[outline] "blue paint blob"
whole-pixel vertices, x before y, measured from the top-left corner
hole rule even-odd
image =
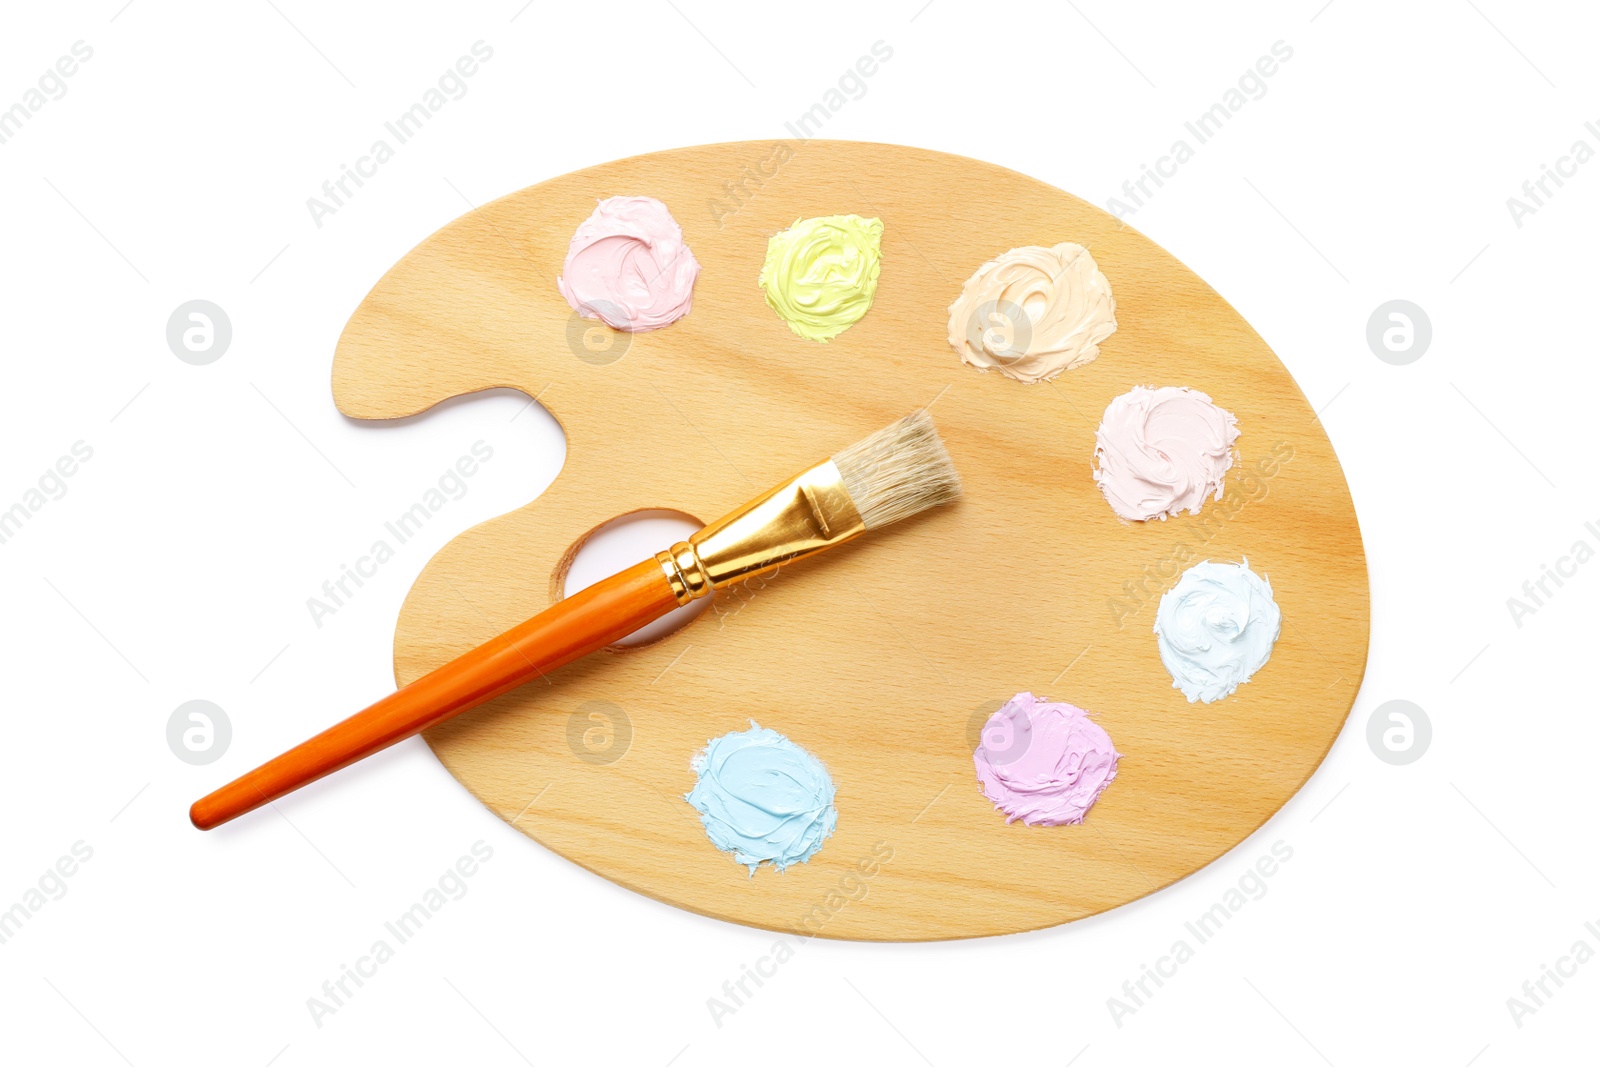
[[[751,878],[762,862],[769,862],[779,871],[813,856],[836,828],[835,788],[825,768],[814,756],[774,730],[761,728],[752,720],[749,731],[729,733],[712,741],[693,762],[699,781],[685,798],[699,813],[710,842],[750,869]]]

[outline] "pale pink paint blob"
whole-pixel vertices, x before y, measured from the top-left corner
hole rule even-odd
[[[1019,693],[991,715],[985,725],[973,758],[983,794],[1005,815],[1007,823],[1020,819],[1027,825],[1053,826],[1080,823],[1106,787],[1115,778],[1119,756],[1105,730],[1074,705],[1042,701],[1029,692]]]
[[[600,201],[594,212],[580,224],[571,240],[561,276],[557,280],[558,290],[583,318],[598,318],[619,331],[642,332],[666,326],[689,312],[700,266],[685,242],[682,229],[661,201],[646,197],[613,197]]]
[[[1214,404],[1206,394],[1186,387],[1137,387],[1111,400],[1096,435],[1093,476],[1111,507],[1123,520],[1142,521],[1188,512],[1198,515],[1205,500],[1222,498],[1224,476],[1235,460],[1234,446],[1240,433],[1235,416]]]

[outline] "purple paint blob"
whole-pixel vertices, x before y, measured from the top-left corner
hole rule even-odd
[[[1042,701],[1026,691],[1015,696],[993,714],[985,724],[973,759],[983,793],[1005,814],[1007,823],[1020,819],[1027,825],[1051,826],[1081,823],[1103,790],[1115,777],[1119,757],[1106,731],[1087,717],[1086,711],[1069,704]]]

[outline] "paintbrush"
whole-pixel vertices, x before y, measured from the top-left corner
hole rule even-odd
[[[612,643],[696,598],[830,548],[952,500],[960,494],[960,481],[926,411],[918,411],[835,454],[652,558],[592,585],[416,680],[383,699],[197,801],[189,810],[192,824],[208,830]]]

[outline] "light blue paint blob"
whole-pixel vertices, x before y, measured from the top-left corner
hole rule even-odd
[[[835,787],[825,768],[813,755],[775,731],[759,727],[752,719],[749,731],[729,733],[712,741],[693,762],[699,781],[685,799],[700,813],[702,825],[712,843],[749,867],[752,878],[759,864],[770,861],[778,871],[812,857],[836,828]]]

